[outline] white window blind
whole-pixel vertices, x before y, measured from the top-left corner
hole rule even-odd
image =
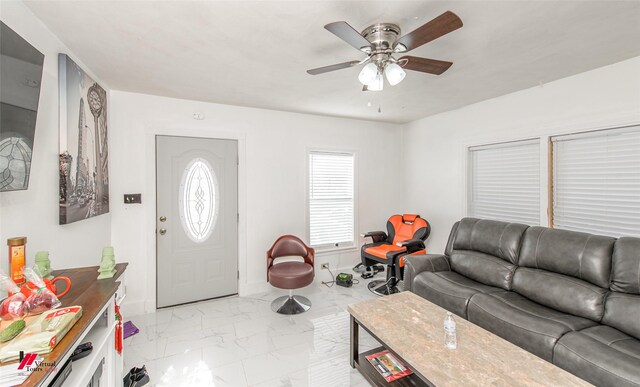
[[[540,147],[539,140],[535,139],[469,148],[468,160],[469,164],[468,215],[473,217],[536,225],[540,225]]]
[[[320,248],[331,248],[351,246],[355,245],[354,208],[354,155],[343,153],[319,152],[311,152],[309,156],[309,224],[310,242],[313,247]]]
[[[631,236],[640,237],[640,127],[615,129],[575,135],[553,137],[553,225],[558,228],[612,236]]]

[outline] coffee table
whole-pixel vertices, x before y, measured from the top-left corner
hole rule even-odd
[[[351,341],[350,362],[372,385],[379,386],[567,386],[590,386],[590,384],[552,364],[460,317],[455,317],[457,328],[457,349],[451,351],[445,347],[443,326],[446,310],[410,292],[404,292],[348,305],[351,323]],[[389,383],[372,367],[364,356],[387,349],[413,370],[413,374]],[[381,347],[362,353],[358,351],[359,328],[364,329],[381,343]]]

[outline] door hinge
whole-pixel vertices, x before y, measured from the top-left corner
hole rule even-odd
[[[237,223],[239,223],[239,213],[237,213]]]
[[[237,279],[239,279],[239,271],[237,271]]]

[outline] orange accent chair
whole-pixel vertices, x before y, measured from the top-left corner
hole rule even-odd
[[[368,232],[362,236],[372,238],[372,243],[364,244],[361,249],[361,256],[363,265],[368,268],[378,264],[383,264],[387,266],[387,279],[371,281],[368,286],[370,290],[379,295],[398,293],[397,284],[403,278],[404,266],[404,256],[411,255],[426,254],[424,243],[431,231],[430,225],[426,220],[415,214],[392,215],[387,222],[387,232],[380,231]]]

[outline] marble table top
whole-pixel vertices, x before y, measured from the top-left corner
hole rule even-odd
[[[464,319],[454,315],[457,327],[457,349],[453,350],[447,349],[444,344],[444,321],[446,310],[410,292],[402,292],[397,294],[360,302],[348,306],[349,313],[390,348],[408,362],[412,368],[438,386],[591,386],[587,382]]]

